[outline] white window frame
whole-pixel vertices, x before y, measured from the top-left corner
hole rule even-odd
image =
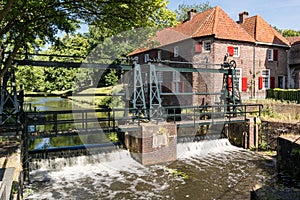
[[[161,93],[162,93],[163,78],[163,71],[157,71],[156,74],[158,84],[158,88]]]
[[[150,58],[149,54],[144,54],[144,62],[147,63],[150,59]]]
[[[178,93],[180,92],[181,83],[180,80],[180,72],[176,71],[173,71],[172,77],[172,81],[174,88],[173,92]]]
[[[179,48],[180,47],[176,46],[174,48],[174,57],[178,57],[179,55]]]
[[[274,50],[272,49],[267,49],[267,57],[268,61],[273,61],[274,59]]]
[[[239,90],[241,93],[242,89],[242,68],[237,68],[235,69],[236,71],[236,77],[238,81],[239,86]]]
[[[211,47],[212,45],[211,40],[206,40],[202,42],[202,43],[203,52],[210,52],[211,51]],[[207,44],[208,45],[209,43],[209,50],[208,48]]]
[[[134,62],[137,63],[139,63],[139,56],[135,56],[134,58]]]
[[[282,85],[282,89],[285,89],[285,86],[286,76],[282,75],[279,75],[278,77],[278,81],[280,76],[281,78],[282,76],[282,81],[283,81]],[[279,81],[278,82],[278,86],[280,86],[279,83]],[[281,87],[279,87],[279,88],[280,88]]]
[[[265,90],[270,89],[270,69],[262,69],[261,73],[262,81],[263,81],[262,84],[262,90]],[[268,73],[265,73],[266,72]]]
[[[234,52],[233,57],[240,57],[240,47],[238,46],[234,46]]]
[[[157,55],[157,59],[160,60],[162,59],[162,51],[160,50],[158,50]]]

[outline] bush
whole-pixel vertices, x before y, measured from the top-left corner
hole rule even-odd
[[[273,89],[269,89],[267,92],[267,98],[278,100],[284,101],[295,102],[299,104],[300,104],[300,90],[292,89],[282,89],[277,88]]]

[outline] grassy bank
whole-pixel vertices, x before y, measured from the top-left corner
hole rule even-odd
[[[123,87],[122,85],[118,85],[116,86],[105,87],[97,88],[89,88],[69,96],[67,97],[70,99],[79,103],[83,103],[98,107],[118,107],[121,102],[121,98],[120,96],[112,97],[113,94],[121,91]]]
[[[291,122],[296,123],[300,121],[300,105],[295,103],[289,102],[283,102],[279,100],[265,99],[261,99],[257,100],[244,100],[243,103],[246,104],[261,104],[263,105],[263,109],[261,114],[261,118],[267,120],[272,121]]]

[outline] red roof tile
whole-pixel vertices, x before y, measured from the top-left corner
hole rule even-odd
[[[250,42],[261,42],[265,43],[285,45],[289,45],[289,43],[286,39],[259,16],[247,18],[243,24],[238,24],[232,19],[218,6],[215,7],[196,15],[190,20],[185,21],[181,23],[174,27],[168,28],[158,31],[153,39],[155,41],[159,43],[156,48],[188,39],[201,37],[208,36],[213,36],[218,39],[231,40],[235,41]],[[151,49],[151,48],[144,47],[136,50],[129,55],[134,55]]]
[[[295,36],[293,37],[286,37],[286,38],[290,43],[291,45],[300,43],[300,36]]]
[[[214,35],[216,37],[214,38],[223,39],[240,41],[251,42],[255,42],[251,36],[233,20],[218,6],[198,14],[190,20],[180,24],[173,28],[175,30],[182,33],[187,35],[192,38]]]
[[[285,45],[289,45],[289,42],[278,32],[261,17],[258,15],[245,19],[245,22],[240,25],[258,42],[273,44]]]

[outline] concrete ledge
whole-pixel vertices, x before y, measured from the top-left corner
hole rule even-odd
[[[9,200],[10,198],[12,186],[14,175],[15,168],[11,167],[9,168],[1,168],[0,171],[0,199],[3,200]]]

